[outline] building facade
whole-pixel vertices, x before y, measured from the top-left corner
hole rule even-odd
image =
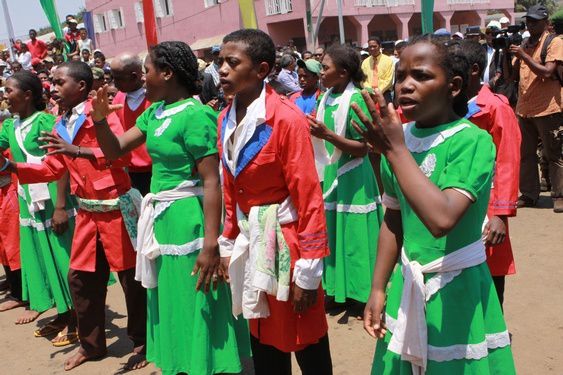
[[[200,53],[215,44],[220,44],[223,36],[242,27],[238,0],[153,0],[159,41],[168,40],[183,40]],[[421,33],[421,0],[343,0],[343,20],[346,42],[358,45],[365,44],[370,36],[378,36],[384,40],[402,39]],[[325,0],[317,37],[314,42],[307,26],[306,0],[253,0],[259,28],[268,33],[277,45],[285,45],[292,38],[300,50],[315,45],[327,45],[339,39],[337,1]],[[92,12],[96,32],[95,39],[98,47],[108,56],[113,56],[122,51],[141,52],[146,50],[144,30],[144,17],[140,0],[86,0],[86,9]],[[434,11],[434,29],[445,28],[452,32],[464,31],[467,26],[484,26],[488,10],[494,9],[505,15],[514,22],[514,0],[435,0]],[[311,32],[315,30],[322,0],[310,0],[312,15]]]

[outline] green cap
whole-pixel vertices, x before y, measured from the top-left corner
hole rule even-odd
[[[92,73],[95,80],[99,80],[104,78],[104,71],[100,68],[96,67],[92,67]]]
[[[305,61],[303,60],[298,60],[297,63],[298,67],[303,68],[307,70],[316,75],[320,75],[320,74],[322,67],[321,63],[314,59],[309,59]]]

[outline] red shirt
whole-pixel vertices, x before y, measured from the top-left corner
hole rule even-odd
[[[41,60],[45,58],[46,57],[48,52],[46,43],[38,39],[35,39],[35,41],[31,40],[27,43],[27,46],[32,56],[32,58],[41,59]]]
[[[72,144],[92,149],[95,156],[95,160],[80,158],[57,154],[46,157],[41,164],[31,164],[17,163],[18,177],[21,184],[54,181],[59,179],[66,170],[70,173],[70,183],[71,193],[79,198],[103,200],[115,199],[129,191],[132,186],[128,175],[123,168],[130,164],[130,154],[110,163],[105,158],[103,153],[99,147],[93,122],[89,114],[92,108],[89,100],[83,112],[88,114],[83,124],[76,134]],[[71,254],[70,269],[92,272],[96,270],[96,244],[98,236],[102,243],[111,271],[121,271],[135,267],[136,256],[123,220],[120,210],[100,213],[94,213],[79,209],[77,214]],[[117,135],[123,134],[123,128],[117,116],[112,113],[106,118],[112,131]]]
[[[137,109],[131,111],[126,99],[126,93],[118,92],[113,100],[113,104],[122,104],[124,107],[116,111],[116,113],[120,120],[124,128],[124,132],[135,126],[137,118],[151,105],[151,102],[144,98],[142,102]],[[143,144],[131,152],[131,162],[128,169],[132,172],[149,172],[152,168],[152,160],[148,153],[146,146],[146,144]]]

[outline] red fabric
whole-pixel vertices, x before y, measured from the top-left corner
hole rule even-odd
[[[70,43],[75,42],[77,42],[80,38],[80,33],[78,29],[74,31],[72,31],[69,29],[65,35],[65,40]]]
[[[254,159],[235,178],[226,166],[223,166],[225,207],[226,211],[223,235],[228,238],[235,239],[239,233],[236,217],[236,205],[247,215],[251,207],[283,202],[289,195],[298,213],[298,222],[282,225],[284,237],[290,249],[292,266],[298,258],[321,258],[329,254],[326,229],[326,222],[321,188],[316,172],[313,152],[308,124],[304,115],[288,99],[283,99],[267,85],[266,102],[266,125],[274,128],[271,137]],[[269,298],[271,314],[269,318],[250,321],[251,333],[263,343],[274,346],[280,350],[287,352],[300,350],[313,343],[326,334],[327,326],[321,288],[319,288],[319,296],[316,305],[301,315],[294,314],[291,302],[279,302]],[[218,122],[220,135],[223,118],[230,111],[230,105],[220,114]],[[219,151],[222,156],[221,138],[219,134]]]
[[[7,266],[13,271],[21,269],[20,256],[19,215],[19,205],[17,193],[17,176],[11,175],[11,183],[1,188],[0,189],[0,264]],[[10,155],[9,151],[3,151],[2,155],[10,160]],[[6,176],[11,174],[5,171],[0,173],[1,176]]]
[[[156,25],[156,20],[154,11],[153,0],[142,0],[143,6],[144,22],[146,41],[149,48],[154,45],[158,44],[157,32]]]
[[[121,123],[126,131],[135,126],[137,118],[152,104],[145,97],[143,101],[135,111],[132,111],[127,104],[126,94],[122,92],[118,92],[113,100],[113,104],[122,104],[124,107],[116,111],[116,113],[119,118]],[[131,152],[131,162],[128,169],[132,172],[149,172],[152,168],[152,161],[145,144],[143,144]]]
[[[48,51],[46,43],[38,39],[34,40],[36,41],[31,41],[27,42],[27,46],[32,56],[32,58],[41,60],[44,59],[47,55]]]
[[[72,144],[92,149],[96,157],[94,161],[83,158],[74,159],[70,156],[54,155],[46,157],[41,165],[17,163],[19,181],[23,184],[27,183],[46,182],[58,180],[67,169],[70,174],[71,193],[81,198],[106,200],[116,198],[126,193],[132,186],[128,175],[124,169],[130,162],[130,154],[110,163],[106,161],[98,144],[92,119],[89,114],[76,136]],[[75,270],[95,272],[96,236],[99,236],[112,271],[121,271],[135,267],[135,254],[126,230],[120,210],[106,213],[92,213],[79,209],[76,219],[76,227],[73,239],[70,268]],[[116,114],[110,114],[107,119],[110,127],[114,133],[118,135],[123,134],[123,128]],[[92,103],[88,102],[85,109],[85,113],[90,113]]]
[[[489,202],[488,216],[515,216],[518,193],[520,161],[520,151],[521,135],[516,117],[505,96],[493,93],[487,85],[483,85],[476,99],[476,103],[482,110],[468,119],[490,133],[497,150],[494,179]],[[515,268],[510,239],[507,232],[506,239],[500,245],[487,247],[488,264],[493,276],[515,274]]]

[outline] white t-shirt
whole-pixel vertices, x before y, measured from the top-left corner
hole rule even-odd
[[[17,58],[17,61],[21,64],[23,69],[26,70],[31,70],[32,68],[32,57],[31,53],[28,51],[24,53],[20,53]]]
[[[78,49],[81,54],[82,50],[86,49],[90,51],[91,54],[92,52],[92,40],[89,38],[88,38],[84,40],[80,39],[78,41]]]

